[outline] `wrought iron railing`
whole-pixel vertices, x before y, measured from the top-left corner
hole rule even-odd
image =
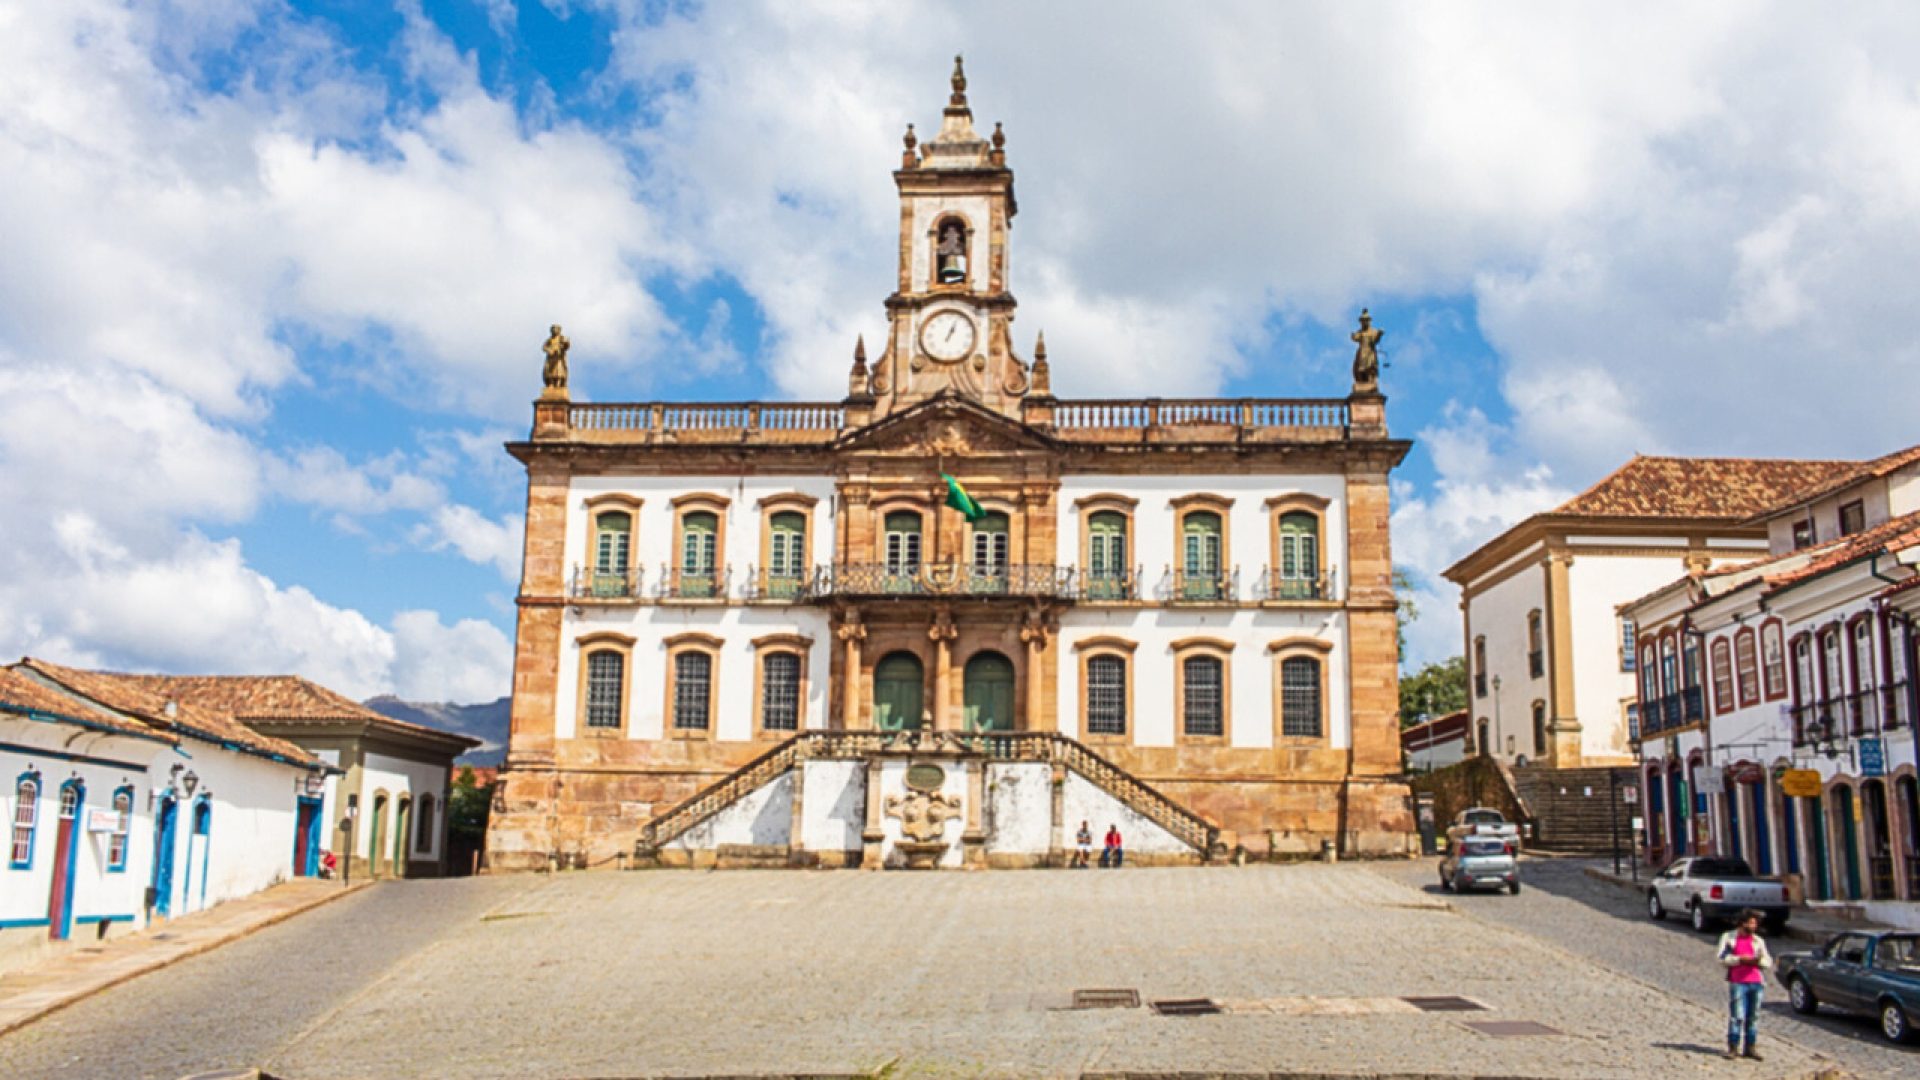
[[[1683,712],[1681,720],[1682,724],[1698,722],[1705,718],[1705,700],[1702,688],[1697,686],[1684,687],[1680,695]]]
[[[761,603],[794,603],[803,601],[808,598],[813,577],[812,573],[776,573],[770,570],[749,567],[745,589],[745,599],[750,602]]]
[[[1873,853],[1868,856],[1870,899],[1880,901],[1895,899],[1894,859],[1887,853]]]
[[[644,825],[635,852],[649,858],[693,828],[790,769],[810,759],[862,759],[880,753],[945,753],[977,755],[991,761],[1029,761],[1050,763],[1075,771],[1110,796],[1194,848],[1206,860],[1220,854],[1219,828],[1076,741],[1056,732],[966,732],[914,730],[897,732],[861,731],[808,731],[788,739]]]
[[[1182,570],[1169,570],[1169,586],[1165,598],[1171,604],[1221,604],[1234,602],[1238,594],[1238,567],[1218,571],[1193,573]]]
[[[1327,576],[1301,577],[1270,568],[1263,568],[1259,580],[1259,599],[1271,602],[1301,602],[1326,600],[1331,595]]]
[[[1114,572],[1081,572],[1076,575],[1077,588],[1076,599],[1086,603],[1126,603],[1141,599],[1141,582],[1144,568],[1137,567]]]
[[[1884,728],[1891,730],[1903,727],[1910,723],[1910,707],[1907,682],[1899,679],[1881,688],[1880,692],[1883,696],[1882,711]]]
[[[724,601],[728,598],[732,569],[730,565],[723,568],[704,570],[689,570],[662,566],[657,595],[661,602],[686,601]]]
[[[1909,899],[1920,899],[1920,854],[1909,853],[1904,858],[1908,895]]]
[[[979,568],[969,563],[945,562],[916,564],[838,563],[818,568],[808,584],[808,596],[820,599],[836,597],[938,597],[989,598],[999,596],[1074,599],[1074,569],[1052,564],[1017,564]]]
[[[607,571],[589,566],[575,565],[569,577],[567,594],[571,599],[609,601],[639,601],[643,596],[642,572],[636,565],[620,571]]]

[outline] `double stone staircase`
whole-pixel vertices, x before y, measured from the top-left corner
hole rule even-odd
[[[650,861],[681,836],[790,770],[804,767],[808,760],[866,761],[929,756],[974,762],[981,768],[995,762],[1039,762],[1051,765],[1057,777],[1065,770],[1077,773],[1103,792],[1191,847],[1202,862],[1224,856],[1217,826],[1169,798],[1075,740],[1055,732],[863,731],[806,731],[787,740],[648,822],[636,844],[635,857]],[[1052,835],[1059,841],[1060,822],[1054,821]]]

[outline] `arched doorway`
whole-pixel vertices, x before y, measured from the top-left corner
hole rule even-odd
[[[1827,840],[1826,815],[1823,805],[1824,800],[1816,796],[1810,796],[1805,799],[1805,815],[1809,837],[1809,856],[1814,888],[1812,893],[1817,900],[1833,900],[1833,881]]]
[[[986,651],[977,654],[968,661],[964,674],[964,723],[968,730],[991,731],[1010,731],[1014,729],[1015,671],[1013,663],[999,652]]]
[[[383,793],[375,796],[369,830],[369,876],[375,878],[380,875],[382,868],[382,848],[385,834],[383,824],[388,797]]]
[[[407,843],[412,814],[412,803],[410,799],[403,798],[398,801],[394,822],[394,836],[392,856],[392,872],[394,876],[402,878],[407,877],[408,863]]]
[[[1861,785],[1868,867],[1868,881],[1871,900],[1894,900],[1894,875],[1888,802],[1883,780],[1869,779]]]
[[[1754,857],[1753,862],[1760,875],[1772,875],[1774,862],[1771,826],[1767,810],[1766,783],[1762,772],[1762,779],[1743,784],[1747,792],[1753,838]]]
[[[1688,834],[1691,826],[1687,806],[1690,797],[1679,763],[1670,763],[1668,778],[1669,810],[1669,837],[1672,847],[1671,855],[1676,858],[1686,855],[1689,849]]]
[[[924,666],[917,656],[908,652],[895,652],[884,657],[875,668],[873,698],[875,727],[881,730],[919,730],[925,713],[924,692]]]
[[[161,800],[156,817],[155,850],[152,881],[155,897],[155,911],[162,918],[171,917],[174,891],[175,853],[178,801],[170,796]]]
[[[1833,844],[1839,868],[1844,868],[1844,876],[1839,879],[1844,888],[1843,899],[1860,900],[1862,895],[1858,848],[1858,830],[1852,788],[1843,784],[1829,789],[1828,800],[1835,822]]]
[[[1903,839],[1902,861],[1904,865],[1905,900],[1920,900],[1920,784],[1913,775],[1900,777],[1896,782],[1896,797],[1902,812],[1903,823],[1900,834]]]
[[[1665,841],[1665,786],[1658,766],[1649,767],[1645,777],[1647,796],[1647,814],[1645,820],[1645,831],[1649,862],[1654,868],[1664,866],[1667,860],[1667,845]]]

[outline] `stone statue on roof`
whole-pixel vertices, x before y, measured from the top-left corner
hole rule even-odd
[[[550,335],[543,347],[545,362],[543,370],[543,382],[549,391],[563,392],[567,389],[568,373],[567,353],[571,343],[562,333],[561,325],[555,324],[550,327]]]
[[[1356,390],[1374,390],[1378,387],[1379,369],[1377,346],[1385,332],[1373,327],[1369,311],[1364,307],[1359,317],[1360,329],[1349,336],[1357,345],[1353,366],[1353,382]]]

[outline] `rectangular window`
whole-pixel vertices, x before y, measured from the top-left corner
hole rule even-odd
[[[1735,639],[1735,663],[1739,703],[1744,707],[1757,703],[1759,699],[1759,667],[1754,634],[1750,630],[1741,632]]]
[[[885,528],[884,554],[887,575],[891,577],[904,577],[918,575],[921,563],[921,520],[917,513],[901,511],[887,514],[884,522]]]
[[[972,572],[975,577],[1001,578],[1006,576],[1009,562],[1009,538],[1007,522],[1004,516],[995,514],[974,524],[973,533]]]
[[[1761,636],[1765,695],[1771,700],[1786,695],[1785,661],[1781,626],[1777,623],[1770,623],[1762,627]]]
[[[1626,714],[1627,726],[1630,740],[1637,740],[1640,736],[1640,711],[1637,703],[1629,703],[1626,707]]]
[[[130,831],[132,797],[131,792],[124,790],[115,793],[113,804],[115,815],[115,825],[109,839],[108,858],[108,866],[110,870],[121,870],[125,868],[128,836]]]
[[[1220,736],[1224,734],[1223,689],[1223,664],[1214,657],[1190,657],[1183,661],[1183,725],[1185,733],[1192,736]]]
[[[17,868],[29,865],[32,857],[34,832],[37,822],[38,786],[31,778],[17,783],[11,850],[11,864]]]
[[[767,730],[794,731],[798,730],[800,676],[800,657],[795,653],[778,652],[767,654],[763,660],[762,683],[762,724]]]
[[[1717,711],[1722,712],[1732,711],[1734,704],[1732,665],[1729,646],[1726,640],[1722,638],[1714,641],[1711,647],[1712,678]]]
[[[591,728],[619,728],[624,685],[624,657],[618,652],[603,649],[588,655],[588,683],[587,726]]]
[[[1289,657],[1281,663],[1282,697],[1282,732],[1283,736],[1319,738],[1322,733],[1321,669],[1319,661],[1305,657]]]
[[[1126,713],[1125,660],[1119,656],[1101,655],[1089,658],[1087,665],[1087,729],[1089,734],[1122,735],[1126,734]]]
[[[675,655],[674,728],[682,730],[705,730],[709,727],[711,685],[711,657],[702,652],[686,651]]]
[[[1795,551],[1812,546],[1815,542],[1816,538],[1813,522],[1808,520],[1794,522],[1792,529],[1792,544]]]
[[[1864,505],[1862,501],[1856,500],[1839,507],[1839,531],[1841,536],[1849,536],[1863,531],[1865,527]]]
[[[1635,620],[1623,617],[1620,621],[1620,670],[1624,672],[1632,672],[1636,670],[1635,642],[1636,638],[1636,629]]]

